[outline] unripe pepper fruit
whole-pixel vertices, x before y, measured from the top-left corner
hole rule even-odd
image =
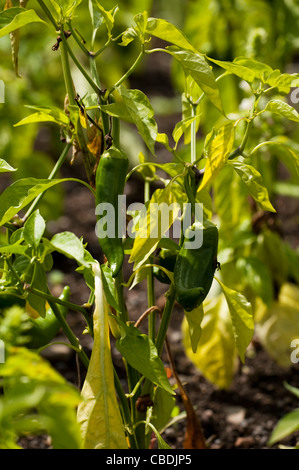
[[[118,234],[119,224],[119,201],[118,196],[123,194],[124,190],[126,176],[129,164],[126,154],[114,146],[104,151],[100,158],[96,173],[96,208],[100,204],[110,203],[114,209],[114,226],[115,228],[114,237],[109,236],[107,233],[103,236],[99,235],[99,240],[101,248],[107,260],[112,272],[113,277],[117,277],[124,260],[124,253],[122,239]],[[105,216],[101,212],[97,217],[98,224]]]
[[[179,304],[187,311],[191,311],[200,305],[204,300],[208,294],[213,281],[215,271],[217,267],[218,233],[217,227],[211,221],[205,221],[203,225],[195,223],[186,230],[184,241],[177,257],[174,272],[174,284],[176,292],[176,298]],[[186,243],[193,239],[192,232],[198,230],[202,230],[203,239],[202,244],[199,248],[186,247]]]

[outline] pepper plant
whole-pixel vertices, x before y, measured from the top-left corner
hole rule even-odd
[[[241,244],[222,230],[226,200],[231,201],[232,194],[222,193],[223,203],[219,203],[220,186],[224,175],[235,182],[235,198],[244,214],[249,210],[248,199],[265,214],[276,212],[256,163],[260,148],[267,144],[284,148],[298,173],[299,159],[292,146],[283,140],[266,141],[259,125],[264,116],[277,116],[282,122],[299,121],[298,112],[283,99],[291,90],[297,76],[272,69],[269,65],[244,57],[238,57],[232,62],[218,60],[200,53],[176,26],[164,19],[149,17],[147,10],[136,15],[132,24],[123,31],[117,30],[118,6],[107,11],[99,0],[81,1],[38,0],[33,8],[28,1],[7,0],[0,16],[0,36],[10,35],[14,66],[17,73],[20,31],[33,22],[35,30],[46,28],[53,37],[53,61],[60,57],[65,96],[61,96],[61,107],[44,104],[29,106],[33,112],[14,125],[19,126],[48,122],[59,126],[63,148],[48,178],[18,178],[0,194],[0,223],[5,231],[5,240],[0,247],[1,261],[0,297],[2,323],[14,317],[12,311],[18,303],[20,335],[4,335],[7,361],[0,370],[4,380],[4,400],[14,399],[14,383],[19,393],[26,392],[20,379],[27,371],[12,365],[26,347],[27,360],[38,361],[40,352],[53,341],[59,324],[86,371],[80,397],[71,401],[76,409],[76,424],[73,428],[74,437],[67,442],[41,419],[40,426],[54,434],[53,445],[57,447],[149,449],[154,434],[159,448],[170,448],[160,434],[174,417],[176,392],[180,394],[186,413],[185,448],[207,448],[206,440],[198,417],[174,367],[168,330],[171,317],[177,307],[185,311],[185,334],[193,353],[201,349],[202,323],[208,323],[203,336],[220,339],[224,329],[234,345],[227,351],[229,362],[237,351],[240,361],[245,362],[246,350],[253,337],[255,300],[263,295],[255,290],[249,300],[244,289],[225,282],[225,267],[242,270],[242,266],[233,266]],[[94,197],[95,228],[104,259],[95,259],[84,239],[66,231],[47,238],[46,222],[41,209],[42,197],[66,182],[82,184]],[[163,54],[180,66],[185,89],[181,90],[182,118],[175,126],[171,136],[159,131],[150,99],[142,90],[129,88],[130,78],[146,59],[155,54]],[[52,295],[47,276],[55,267],[55,252],[75,260],[90,292],[89,300],[83,305],[74,304],[69,297]],[[222,101],[220,84],[232,76],[246,84],[251,100],[251,109],[228,115]],[[133,44],[138,51],[136,58],[124,74],[111,84],[108,65],[104,67],[100,57],[111,50],[123,51]],[[126,296],[141,281],[147,281],[148,307],[134,323],[126,304]],[[85,333],[93,337],[93,349],[89,358],[67,321],[65,309],[81,314],[86,322]],[[144,142],[144,151],[134,156],[140,162],[134,166],[125,151],[121,129],[129,124]],[[126,207],[124,196],[126,183],[137,175],[143,181],[144,203],[141,208],[136,206]],[[72,160],[81,158],[86,172],[81,178],[59,178],[61,166],[67,165],[70,153]],[[207,102],[219,115],[203,139],[198,139],[202,108]],[[110,343],[111,337],[123,359],[126,375],[127,391],[123,386],[114,366]],[[80,11],[89,11],[89,38],[83,38],[77,25]],[[161,282],[166,289],[163,309],[157,306],[156,282]],[[17,175],[17,170],[2,158],[0,171]],[[76,88],[75,71],[85,84],[85,92],[80,95]],[[161,163],[157,157],[161,147],[169,154],[169,162]],[[213,298],[210,290],[214,279],[222,292]],[[164,347],[172,370],[172,379],[166,374]],[[217,311],[217,318],[210,315],[212,302],[222,306]],[[37,404],[27,399],[26,412]],[[195,248],[190,242],[198,236],[201,242]],[[174,238],[169,235],[173,227],[180,227]],[[220,316],[224,307],[229,316]],[[162,207],[167,208],[167,217],[163,216]],[[139,328],[147,323],[146,333]],[[123,274],[132,271],[127,280]],[[69,417],[70,428],[75,421]],[[7,446],[13,446],[10,436]]]

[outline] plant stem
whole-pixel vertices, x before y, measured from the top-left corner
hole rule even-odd
[[[113,369],[114,373],[114,381],[115,387],[120,403],[123,416],[124,423],[129,429],[128,438],[130,442],[130,445],[131,449],[137,449],[138,447],[135,434],[131,434],[130,430],[132,429],[132,424],[130,410],[127,399],[125,395],[121,384],[118,376],[115,370],[116,369]]]
[[[62,27],[62,32],[61,36],[62,40],[60,48],[61,54],[61,60],[63,72],[64,80],[69,101],[71,105],[75,104],[75,90],[71,74],[71,72],[68,54],[69,51],[67,47],[67,43]]]
[[[195,163],[197,159],[196,154],[196,118],[191,124],[191,163],[193,164]],[[197,106],[192,103],[192,105],[190,102],[191,110],[191,117],[195,117],[196,116],[196,112]]]
[[[70,105],[76,105],[75,96],[75,90],[71,74],[69,59],[69,53],[71,56],[72,52],[68,45],[62,27],[62,32],[61,36],[62,40],[60,48],[61,52],[61,59],[64,78],[67,93]],[[86,145],[83,132],[80,121],[78,121],[77,126],[77,137],[79,145],[83,155],[83,160],[87,178],[90,185],[94,187],[93,180],[93,166],[89,152]]]
[[[155,303],[154,278],[153,267],[149,267],[149,273],[147,277],[147,290],[148,304],[148,308],[154,307]],[[151,340],[155,343],[156,329],[156,314],[157,313],[153,312],[149,314],[148,325],[148,335]],[[150,199],[150,185],[149,181],[145,181],[144,188],[144,202],[147,203]],[[149,258],[149,262],[151,261]]]
[[[82,348],[78,339],[74,334],[67,322],[61,313],[55,302],[52,300],[48,299],[48,301],[49,305],[58,321],[59,321],[64,332],[67,337],[72,345],[78,350],[78,355],[83,364],[86,368],[87,369],[89,364],[89,360],[86,354]]]
[[[156,346],[159,356],[161,356],[168,327],[175,301],[175,289],[173,284],[171,284],[167,294],[166,303],[163,312],[159,329],[157,336],[156,342]]]
[[[43,0],[38,0],[38,2],[41,8],[42,8],[46,15],[53,25],[56,31],[58,30],[58,26],[51,12],[47,6],[45,4]]]
[[[133,64],[127,71],[115,84],[106,94],[105,97],[107,97],[133,73],[136,68],[143,57],[145,53],[143,46],[142,49],[138,56]]]
[[[90,55],[90,51],[87,49],[79,38],[75,30],[72,26],[71,22],[68,22],[67,25],[70,31],[72,36],[80,48],[87,57],[91,56]]]
[[[59,170],[63,164],[71,147],[73,143],[73,138],[65,147],[62,152],[49,176],[48,175],[48,180],[50,180],[54,179]],[[25,222],[35,209],[38,204],[43,197],[45,193],[41,193],[34,201],[26,213],[22,220]]]
[[[50,301],[63,306],[69,309],[69,310],[76,311],[82,314],[83,314],[84,317],[90,330],[91,332],[92,330],[92,320],[89,318],[87,310],[83,307],[80,306],[76,304],[74,304],[68,301],[62,300],[53,296],[49,293],[44,292],[32,287],[28,287],[28,291],[33,294],[44,298],[49,302]]]
[[[86,71],[85,69],[80,63],[75,56],[73,52],[69,46],[66,40],[65,39],[66,48],[69,55],[83,76],[89,84],[91,87],[96,93],[99,96],[103,95],[103,92],[97,85]],[[63,33],[62,36],[64,36]]]

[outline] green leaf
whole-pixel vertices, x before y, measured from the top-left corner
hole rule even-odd
[[[203,319],[204,314],[203,305],[200,305],[200,306],[193,310],[189,312],[185,311],[185,316],[188,324],[189,330],[190,340],[191,346],[193,353],[196,353],[199,341],[201,336],[202,330],[201,324]]]
[[[81,393],[83,401],[79,404],[77,416],[81,431],[84,449],[126,449],[127,445],[124,428],[115,392],[113,366],[111,354],[109,331],[108,307],[103,288],[101,270],[99,266],[95,263],[94,267],[95,283],[95,309],[93,318],[94,324],[94,342],[89,365]]]
[[[207,162],[205,166],[205,170],[203,178],[198,191],[200,191],[210,185],[216,178],[218,174],[225,164],[226,163],[231,152],[234,144],[234,126],[232,122],[227,122],[222,126],[214,137],[209,143],[207,149]]]
[[[291,106],[285,102],[280,100],[272,100],[268,102],[264,111],[269,111],[273,113],[277,114],[283,117],[296,122],[299,122],[299,115],[297,111]]]
[[[153,412],[151,418],[151,422],[158,431],[160,432],[165,428],[171,417],[175,404],[175,397],[171,394],[163,389],[157,386],[154,393],[153,406]]]
[[[143,334],[132,324],[127,325],[117,318],[117,320],[120,328],[121,338],[116,341],[116,346],[118,350],[130,365],[153,383],[162,388],[169,393],[174,394],[167,377],[163,363],[158,354],[156,347],[152,341],[147,335]]]
[[[183,49],[192,51],[196,53],[196,50],[189,41],[186,37],[183,32],[179,30],[176,26],[163,19],[154,18],[150,17],[152,18],[148,18],[146,29],[147,33],[158,38],[173,44],[174,45]]]
[[[1,377],[5,377],[5,395],[0,398],[0,421],[1,449],[3,444],[2,438],[6,431],[15,439],[25,434],[42,434],[46,433],[50,435],[53,449],[80,449],[80,436],[79,429],[76,419],[76,408],[80,400],[79,394],[75,387],[67,383],[63,377],[41,356],[33,351],[25,348],[15,348],[8,351],[6,362],[0,365],[1,371]]]
[[[154,192],[149,204],[146,212],[139,222],[139,226],[137,234],[135,238],[129,262],[135,262],[134,269],[138,269],[148,258],[154,251],[158,245],[162,237],[164,236],[180,213],[182,204],[181,194],[177,191],[174,183],[170,182],[164,189],[158,189]]]
[[[213,105],[219,110],[221,114],[225,115],[220,95],[219,89],[212,70],[203,55],[198,53],[187,50],[177,50],[173,48],[168,48],[172,55],[181,65],[186,76],[190,75],[202,90]]]
[[[246,186],[249,192],[252,197],[261,208],[265,211],[276,212],[269,199],[268,191],[266,187],[261,183],[263,183],[261,174],[252,166],[241,162],[233,160],[229,162],[233,167],[236,172],[241,178],[243,182]]]
[[[0,226],[11,220],[17,213],[33,201],[38,196],[57,184],[67,181],[73,181],[80,182],[90,188],[87,184],[82,181],[73,178],[63,179],[55,179],[51,180],[45,179],[27,178],[23,178],[18,180],[5,189],[3,193],[0,196]]]
[[[48,26],[48,24],[38,17],[38,16],[33,9],[28,10],[23,8],[15,7],[0,12],[0,38],[26,25],[34,22],[38,22]]]
[[[196,115],[188,118],[184,119],[176,124],[172,134],[174,140],[176,145],[175,144],[174,150],[176,150],[179,141],[182,136],[195,120],[198,120],[199,116]]]
[[[187,356],[195,366],[199,369],[206,379],[221,389],[228,389],[231,384],[235,372],[236,350],[233,335],[230,315],[224,295],[222,293],[209,301],[204,302],[204,310],[205,314],[201,325],[202,331],[198,346],[196,353],[192,351],[187,320],[185,319],[182,324],[183,342]]]
[[[118,7],[117,7],[112,10],[108,11],[102,6],[98,0],[92,0],[92,4],[93,6],[94,12],[97,12],[97,23],[100,27],[100,22],[99,18],[101,15],[105,23],[108,33],[108,38],[112,38],[112,30],[114,26],[114,16],[118,9]]]
[[[256,76],[254,70],[239,64],[237,64],[233,62],[217,60],[209,57],[206,59],[214,63],[225,70],[229,73],[233,74],[246,81],[250,83],[253,82]]]
[[[282,418],[279,421],[271,435],[267,445],[271,446],[281,440],[282,440],[291,434],[299,429],[299,409],[295,409],[295,410],[288,413]]]
[[[31,246],[37,249],[45,230],[46,226],[45,220],[43,218],[40,214],[39,210],[36,210],[27,220],[24,225],[23,236],[26,242]]]
[[[4,224],[10,220],[22,209],[36,198],[40,194],[63,180],[41,180],[33,178],[25,178],[17,181],[4,190],[4,191],[0,196],[0,225]]]
[[[28,246],[19,244],[22,243],[22,240],[20,240],[10,245],[4,245],[0,246],[0,253],[5,254],[3,253],[14,254],[25,254],[26,250],[27,250]]]
[[[117,102],[106,105],[102,105],[100,106],[102,111],[113,117],[115,117],[126,122],[133,123],[134,121],[127,107],[123,101],[119,102]]]
[[[48,293],[46,273],[43,265],[38,263],[34,263],[34,272],[33,277],[31,283],[31,287],[32,287],[44,293]],[[40,316],[44,318],[46,314],[46,301],[43,297],[30,293],[26,296],[26,300],[33,309],[37,311]]]
[[[8,172],[12,172],[17,171],[17,170],[8,164],[5,160],[1,159],[0,160],[0,173]]]
[[[257,60],[245,57],[238,57],[234,59],[233,63],[247,68],[248,69],[254,72],[255,77],[253,78],[261,80],[262,82],[267,83],[267,80],[269,76],[273,73],[273,69],[268,65]]]
[[[57,251],[63,254],[69,258],[75,259],[78,263],[80,265],[86,266],[90,266],[90,264],[85,258],[85,253],[84,246],[81,240],[72,232],[66,232],[62,232],[54,235],[50,242],[50,246],[54,248]]]
[[[242,277],[242,281],[245,285],[250,287],[255,295],[261,298],[265,304],[270,305],[274,298],[273,283],[271,274],[267,266],[262,261],[257,258],[251,257],[246,257],[244,258],[238,258],[236,263],[236,267]]]
[[[115,287],[115,283],[114,278],[113,278],[111,269],[107,266],[105,265],[101,265],[103,286],[105,294],[108,304],[112,307],[117,311],[120,311],[120,309],[116,299],[117,299],[117,297]]]
[[[24,118],[13,126],[15,127],[28,124],[40,122],[51,122],[55,123],[59,125],[69,125],[69,119],[67,115],[57,107],[42,107],[26,106],[29,108],[37,110],[38,112],[32,114]]]
[[[223,291],[228,305],[231,317],[235,341],[238,352],[243,363],[245,362],[245,352],[252,339],[254,331],[254,323],[251,304],[247,300],[244,295],[226,286],[220,281],[217,279]]]
[[[157,124],[154,118],[154,111],[146,95],[139,90],[131,90],[122,85],[117,88],[127,109],[127,114],[131,117],[132,121],[136,126],[145,143],[153,155],[155,155],[155,144],[158,132]]]
[[[55,5],[55,4],[59,7],[61,16],[63,20],[65,20],[72,16],[75,10],[82,0],[50,0],[52,5],[54,6],[56,11],[58,11],[58,9]]]

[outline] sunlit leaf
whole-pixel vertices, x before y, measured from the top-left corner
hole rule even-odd
[[[283,117],[296,122],[299,122],[299,115],[297,111],[291,106],[287,103],[283,101],[279,100],[272,100],[268,102],[266,106],[265,111],[269,111],[273,113],[277,114]]]
[[[172,55],[181,65],[187,78],[190,75],[206,95],[207,97],[222,114],[224,114],[222,103],[218,86],[213,72],[206,60],[204,55],[188,50],[178,50],[175,48],[168,48]]]
[[[5,160],[1,159],[0,160],[0,173],[8,172],[12,172],[17,171],[17,170],[7,163]]]
[[[33,9],[27,10],[23,8],[18,7],[14,7],[0,12],[0,38],[28,24],[36,22],[41,23],[44,25],[48,25],[48,23],[44,22],[36,13]]]
[[[249,193],[259,206],[265,211],[276,212],[270,201],[268,192],[267,188],[263,184],[262,177],[260,173],[253,166],[237,161],[231,161],[230,163],[234,169],[241,178],[243,182],[246,186],[249,192]]]
[[[154,111],[146,95],[139,90],[131,90],[122,85],[118,89],[118,90],[126,107],[128,115],[131,117],[132,121],[136,126],[145,143],[153,155],[155,155],[155,144],[158,131],[157,124],[154,118]]]
[[[164,19],[153,18],[149,18],[147,24],[146,30],[148,34],[155,36],[161,39],[171,43],[183,49],[192,51],[196,53],[196,50],[189,41],[186,37],[182,31],[181,31],[175,26]]]
[[[232,325],[229,310],[224,295],[220,295],[204,303],[204,317],[201,325],[202,331],[198,346],[196,353],[192,351],[187,321],[183,321],[183,340],[186,353],[188,357],[207,379],[221,389],[228,389],[232,381],[234,375],[236,363],[236,349],[233,336]]]
[[[199,188],[199,191],[203,189],[212,183],[216,178],[218,174],[227,161],[229,155],[232,150],[234,142],[234,127],[232,123],[228,122],[221,127],[215,137],[211,141],[208,146],[207,153],[207,162],[205,168],[204,176]]]

